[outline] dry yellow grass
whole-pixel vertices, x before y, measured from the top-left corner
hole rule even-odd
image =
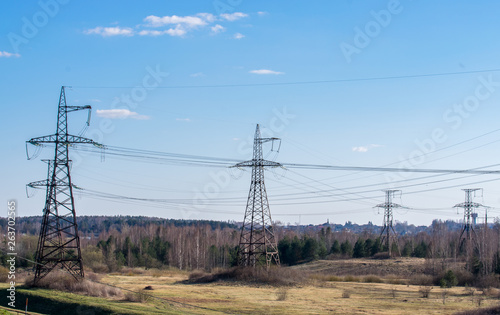
[[[155,296],[173,301],[177,310],[185,310],[194,313],[204,314],[213,313],[209,309],[230,313],[247,314],[263,313],[270,314],[325,314],[329,313],[342,314],[452,314],[460,311],[477,308],[477,296],[472,296],[462,287],[447,289],[444,304],[442,293],[445,289],[435,287],[431,290],[429,298],[422,298],[418,286],[397,285],[380,283],[333,282],[315,281],[310,284],[299,287],[291,287],[286,292],[286,298],[282,300],[278,298],[280,288],[265,286],[251,286],[240,284],[220,282],[216,283],[191,285],[178,283],[187,278],[185,274],[175,274],[171,273],[167,276],[154,276],[144,275],[128,276],[112,275],[102,278],[102,282],[111,283],[131,290],[138,291],[149,285],[155,290],[147,292]],[[481,302],[481,308],[499,304],[497,298],[484,296]],[[351,294],[349,298],[341,297],[346,290]],[[206,309],[197,309],[180,303],[203,307]]]
[[[300,266],[295,272],[313,272],[310,280],[296,286],[280,287],[265,285],[252,285],[233,281],[198,284],[187,284],[189,273],[173,269],[165,270],[142,270],[138,268],[103,276],[99,282],[123,288],[123,294],[130,294],[128,290],[153,295],[156,299],[131,299],[102,298],[98,301],[88,297],[47,290],[33,291],[31,294],[60,296],[60,300],[76,302],[80,305],[106,305],[122,314],[220,314],[221,312],[233,314],[389,314],[452,314],[466,310],[477,309],[479,301],[482,308],[498,305],[500,290],[494,289],[487,290],[485,296],[476,290],[459,287],[448,289],[433,287],[428,298],[422,298],[421,286],[394,284],[399,276],[367,276],[359,275],[355,277],[331,276],[329,272],[323,273],[314,273],[313,269],[330,270],[339,262],[322,261]],[[418,260],[384,262],[390,274],[397,273],[397,269],[418,267]],[[355,260],[353,266],[365,266],[367,271],[371,271],[370,264],[380,265],[380,261]],[[345,282],[347,278],[355,278],[361,281],[371,281],[370,283],[360,282]],[[152,290],[143,290],[151,285]],[[380,278],[385,283],[377,283]],[[0,285],[3,290],[5,285]]]

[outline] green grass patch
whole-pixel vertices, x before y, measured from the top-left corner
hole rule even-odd
[[[21,286],[16,288],[16,309],[24,310],[26,298],[28,298],[28,311],[46,314],[74,315],[77,314],[135,314],[139,315],[144,314],[181,314],[182,312],[175,309],[167,303],[163,303],[160,301],[152,301],[145,303],[130,302],[122,300],[114,300],[103,298],[79,295],[56,290],[33,288],[29,288]],[[7,305],[8,301],[5,295],[0,296],[1,305]],[[2,284],[2,289],[7,287]]]

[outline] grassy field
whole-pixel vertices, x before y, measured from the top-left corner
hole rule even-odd
[[[70,314],[74,315],[115,314],[218,314],[222,313],[239,314],[435,314],[452,314],[461,311],[491,306],[498,305],[500,293],[495,289],[488,290],[486,294],[461,287],[446,289],[435,287],[425,287],[402,284],[350,282],[325,280],[328,276],[314,277],[303,283],[288,287],[277,287],[266,285],[247,284],[236,281],[224,281],[202,284],[189,284],[184,281],[189,278],[187,273],[178,271],[147,271],[105,275],[99,282],[123,288],[122,295],[110,298],[92,297],[45,289],[32,289],[25,287],[17,287],[17,301],[23,301],[29,297],[29,310],[44,314]],[[330,262],[316,262],[310,265],[311,270],[326,267],[331,268]],[[155,297],[143,295],[135,300],[127,290],[144,292]],[[359,280],[376,279],[384,281],[384,277],[360,277]],[[425,288],[430,289],[428,298],[421,297]],[[5,293],[1,298],[2,306],[6,306]],[[152,290],[142,291],[146,286],[151,286]],[[0,289],[6,289],[7,285],[1,284]],[[393,260],[386,264],[395,264]],[[307,269],[306,265],[298,269]]]

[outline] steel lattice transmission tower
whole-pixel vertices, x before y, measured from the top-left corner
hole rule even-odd
[[[473,244],[478,249],[477,237],[472,220],[472,214],[474,213],[474,209],[480,207],[485,207],[479,203],[473,202],[473,196],[472,196],[475,191],[482,190],[481,188],[474,188],[472,189],[462,189],[465,193],[465,202],[453,206],[459,208],[464,208],[464,224],[461,231],[459,238],[459,246],[462,246],[465,241],[468,249],[470,244]]]
[[[243,266],[255,266],[263,263],[264,257],[267,268],[274,262],[276,265],[280,265],[280,261],[278,253],[277,244],[274,233],[274,228],[272,220],[264,181],[264,175],[265,167],[282,167],[282,164],[272,161],[264,160],[262,147],[263,143],[276,141],[281,139],[275,138],[262,138],[259,126],[257,123],[254,140],[253,153],[253,160],[242,162],[235,165],[233,167],[252,167],[252,177],[244,219],[240,237],[238,257],[238,265]]]
[[[384,209],[384,220],[383,227],[380,234],[381,243],[387,245],[389,257],[392,255],[392,243],[393,241],[396,245],[399,253],[399,248],[397,239],[397,235],[394,229],[393,224],[393,208],[403,208],[401,205],[393,203],[393,198],[396,192],[402,192],[399,190],[385,190],[386,198],[385,203],[376,205],[375,207],[382,208]]]
[[[74,111],[89,110],[89,119],[91,109],[90,105],[80,106],[66,106],[65,87],[63,86],[61,90],[58,108],[57,129],[56,134],[30,139],[27,143],[39,146],[46,144],[55,144],[55,155],[54,160],[48,160],[48,175],[46,180],[30,183],[28,187],[46,187],[46,200],[43,212],[43,218],[36,253],[36,261],[34,282],[36,283],[58,266],[62,269],[66,269],[71,275],[77,279],[84,277],[84,273],[74,204],[73,187],[70,174],[71,162],[69,158],[69,147],[74,144],[91,144],[99,147],[103,146],[90,139],[68,134],[68,125],[67,114]]]

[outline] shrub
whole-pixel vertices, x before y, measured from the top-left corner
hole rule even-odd
[[[391,292],[392,298],[396,298],[397,289],[394,287],[391,289]]]
[[[363,282],[368,283],[381,283],[385,282],[379,277],[374,275],[368,275],[363,278]]]
[[[474,282],[474,275],[466,270],[461,268],[457,268],[459,269],[454,269],[453,272],[456,277],[458,286],[472,285]]]
[[[474,282],[473,281],[475,287],[483,291],[488,288],[493,287],[498,287],[500,286],[500,282],[497,275],[488,275],[477,278]]]
[[[458,283],[458,281],[455,275],[452,270],[448,270],[445,274],[441,279],[440,282],[440,286],[443,288],[450,288],[457,285]]]
[[[285,287],[281,287],[277,290],[276,295],[277,301],[285,301],[287,297],[288,293],[288,289]]]
[[[132,302],[147,303],[151,298],[151,296],[145,292],[144,291],[140,291],[138,292],[130,292],[126,293],[124,300],[127,301]]]
[[[429,298],[430,292],[433,288],[432,286],[421,286],[419,289],[420,294],[421,292],[421,297],[424,298]]]
[[[350,298],[350,293],[351,295],[350,291],[346,290],[344,290],[342,294],[342,298]]]
[[[355,277],[351,275],[348,275],[344,277],[344,281],[347,282],[360,282],[360,279],[357,277]]]
[[[305,272],[287,268],[272,267],[268,270],[262,268],[240,267],[231,267],[233,268],[216,270],[211,273],[207,273],[202,271],[195,271],[190,274],[187,283],[208,283],[218,281],[239,281],[253,283],[266,284],[276,286],[282,286],[293,285],[307,281],[307,275]]]
[[[87,273],[87,278],[78,280],[68,273],[64,271],[53,271],[40,280],[36,285],[38,287],[74,293],[97,297],[121,297],[123,293],[119,289],[101,284],[97,283],[98,279],[98,275],[91,273]],[[29,286],[35,286],[33,281],[35,279],[31,279],[25,283]]]
[[[470,287],[466,285],[464,289],[465,290],[465,294],[468,295],[473,296],[475,292],[475,289],[472,287]]]
[[[374,254],[372,258],[374,259],[381,260],[389,259],[391,258],[388,252],[381,252]]]
[[[419,274],[420,275],[415,275],[410,278],[409,280],[409,284],[413,285],[426,286],[432,285],[433,281],[433,277],[429,275]]]
[[[407,280],[402,279],[399,277],[395,275],[387,275],[385,278],[385,282],[390,284],[397,285],[403,285],[407,284]]]

